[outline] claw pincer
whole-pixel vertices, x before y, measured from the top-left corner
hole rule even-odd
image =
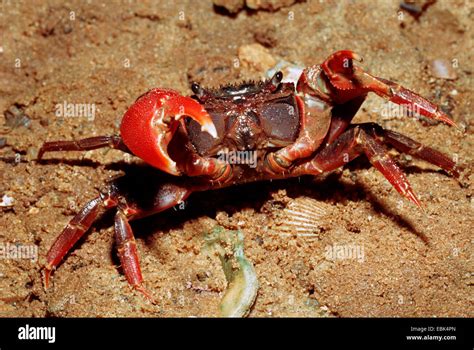
[[[205,131],[215,138],[217,137],[217,132],[210,116],[200,104],[194,100],[190,98],[182,96],[174,90],[157,88],[150,91],[140,97],[129,109],[123,117],[120,129],[122,139],[131,152],[142,159],[149,164],[163,171],[173,175],[180,175],[175,161],[170,158],[167,149],[168,145],[177,129],[179,124],[179,120],[185,116],[189,116],[200,124],[202,131]]]
[[[331,55],[325,62],[321,64],[321,68],[328,78],[331,85],[338,90],[339,99],[343,99],[345,95],[352,97],[351,91],[368,92],[373,92],[382,97],[387,99],[395,104],[408,106],[410,110],[416,113],[432,119],[441,121],[452,126],[458,126],[445,113],[440,110],[438,106],[414,92],[388,80],[374,76],[353,65],[352,60],[362,62],[362,57],[350,50],[342,50]]]

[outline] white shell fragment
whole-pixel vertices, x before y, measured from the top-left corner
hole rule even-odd
[[[329,210],[325,204],[311,198],[305,197],[300,197],[291,201],[284,210],[277,214],[272,229],[273,233],[284,235],[291,235],[315,237],[317,233],[320,233],[321,222],[324,217],[328,216]]]
[[[296,84],[304,69],[304,67],[294,64],[284,60],[281,60],[272,68],[266,71],[266,76],[269,80],[277,72],[282,70],[283,76],[282,82],[288,83],[292,83]]]
[[[431,62],[431,72],[434,77],[437,78],[449,80],[454,80],[458,77],[453,67],[453,64],[447,60],[441,59],[436,59]]]
[[[213,249],[218,255],[221,261],[228,285],[220,304],[220,315],[223,317],[243,317],[247,316],[256,299],[259,286],[256,273],[252,263],[245,257],[244,250],[244,239],[242,231],[228,231],[217,225],[206,239],[208,247]],[[231,248],[231,255],[225,248]]]
[[[3,194],[2,200],[0,202],[0,207],[8,207],[13,206],[13,201],[15,200],[11,197],[5,194],[4,196]]]

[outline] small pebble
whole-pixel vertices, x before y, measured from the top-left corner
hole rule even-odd
[[[39,212],[39,208],[35,207],[33,207],[29,209],[28,214],[38,214]]]
[[[72,26],[68,23],[64,25],[63,28],[63,32],[64,34],[68,34],[72,32],[73,29]]]
[[[238,12],[245,7],[245,0],[213,0],[213,2],[215,6],[225,8],[229,13],[234,14]]]
[[[8,110],[4,112],[5,118],[5,125],[8,127],[12,128],[16,128],[22,126],[26,127],[28,128],[31,124],[31,119],[26,115],[22,109],[15,105],[12,105]]]
[[[5,194],[0,202],[0,207],[8,207],[13,205],[13,203],[14,199],[11,197]]]
[[[437,59],[433,61],[432,60],[430,68],[432,75],[437,78],[449,80],[454,80],[458,77],[450,62],[444,59]]]
[[[240,61],[244,67],[251,68],[259,72],[263,73],[276,65],[276,61],[270,53],[266,48],[259,44],[251,44],[239,47],[238,52],[238,56]]]
[[[292,5],[297,1],[295,0],[246,0],[246,6],[254,10],[258,10],[275,11],[283,7],[287,7]]]

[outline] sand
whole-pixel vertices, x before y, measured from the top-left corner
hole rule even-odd
[[[261,289],[249,317],[474,316],[473,291],[473,196],[472,157],[474,147],[472,105],[474,99],[472,1],[437,1],[417,20],[399,9],[398,1],[366,1],[302,1],[273,11],[243,9],[233,15],[206,1],[118,2],[113,6],[104,5],[109,2],[43,1],[31,6],[29,2],[3,1],[0,16],[0,137],[7,139],[0,142],[0,197],[13,198],[12,205],[0,207],[0,243],[37,248],[37,259],[0,258],[0,316],[121,317],[216,316],[227,283],[218,257],[203,254],[204,235],[216,225],[229,229],[241,229],[245,238],[245,254],[255,267]],[[462,131],[441,124],[421,122],[409,117],[394,117],[381,113],[386,101],[370,95],[354,122],[373,121],[456,157],[466,168],[461,183],[429,164],[401,155],[396,156],[425,207],[423,212],[403,199],[367,161],[362,158],[326,177],[253,184],[190,197],[183,210],[177,209],[133,223],[146,285],[159,303],[151,305],[128,286],[115,253],[111,214],[103,216],[54,273],[51,287],[45,291],[40,274],[47,250],[61,230],[88,199],[95,197],[100,186],[134,160],[115,150],[47,154],[48,162],[36,163],[33,158],[46,140],[70,139],[117,133],[122,114],[137,97],[152,87],[168,87],[190,95],[190,82],[195,80],[208,87],[260,77],[262,67],[239,63],[239,47],[259,43],[275,61],[285,60],[306,66],[320,63],[335,50],[352,49],[364,57],[363,67],[374,74],[398,82],[441,105],[461,127]],[[273,227],[289,204],[300,201],[321,207],[325,212],[310,235],[284,235]],[[30,120],[28,126],[6,127],[4,112],[16,105]],[[451,62],[456,79],[436,78],[430,68],[436,58]],[[95,111],[71,117],[56,113],[63,104],[85,104]]]

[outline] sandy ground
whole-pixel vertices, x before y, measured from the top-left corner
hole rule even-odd
[[[473,1],[439,1],[428,8],[418,21],[400,9],[397,1],[303,1],[273,12],[244,10],[232,15],[213,6],[211,1],[165,1],[147,2],[117,1],[114,6],[94,0],[88,5],[81,1],[43,1],[31,6],[29,2],[3,1],[0,15],[0,138],[0,197],[14,198],[11,206],[0,207],[0,243],[38,248],[38,259],[1,258],[0,263],[0,316],[140,316],[217,316],[226,281],[218,258],[203,254],[204,235],[216,224],[229,229],[241,228],[245,237],[245,253],[255,266],[261,288],[250,317],[278,316],[474,316],[472,239],[474,210],[472,164],[474,146],[472,104],[474,98],[473,73]],[[38,164],[32,160],[44,141],[116,134],[123,113],[136,97],[153,87],[170,87],[189,95],[191,79],[212,86],[261,76],[256,70],[237,63],[239,47],[256,43],[264,44],[275,61],[282,59],[306,66],[319,63],[337,49],[352,49],[364,57],[363,67],[375,74],[398,82],[439,104],[465,131],[438,124],[423,123],[407,117],[388,117],[380,112],[386,102],[375,96],[370,96],[354,121],[374,121],[456,157],[467,167],[462,184],[428,164],[403,156],[396,157],[407,173],[412,186],[425,205],[425,213],[402,199],[383,177],[363,159],[323,179],[304,178],[278,182],[254,184],[191,197],[184,210],[174,210],[134,223],[144,279],[159,303],[153,306],[128,287],[115,254],[111,215],[103,217],[69,255],[53,276],[53,285],[45,292],[39,272],[51,243],[76,212],[109,178],[119,175],[124,165],[133,161],[114,150],[48,155],[49,162]],[[311,203],[325,211],[311,235],[284,235],[273,227],[290,203]],[[95,105],[95,118],[57,116],[55,105],[66,103]],[[437,79],[428,67],[435,58],[451,61],[456,80]],[[7,127],[4,112],[15,105],[31,119],[28,126]],[[328,248],[355,247],[363,255],[328,256]]]

